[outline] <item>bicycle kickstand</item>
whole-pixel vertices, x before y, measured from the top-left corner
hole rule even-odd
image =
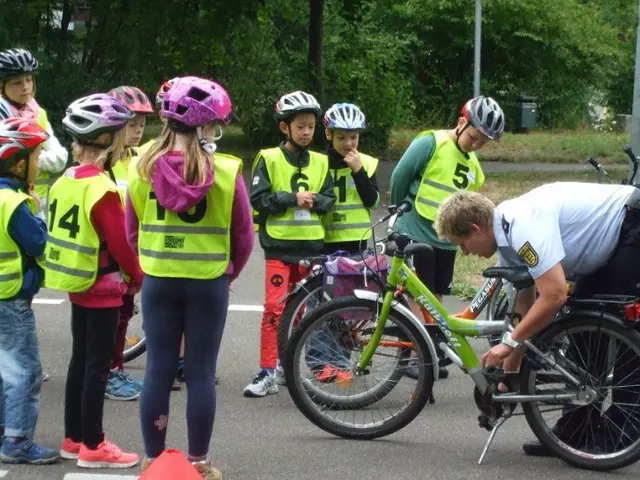
[[[480,457],[478,463],[479,466],[483,461],[499,428],[502,426],[509,417],[507,416],[501,416],[497,421],[491,432]]]

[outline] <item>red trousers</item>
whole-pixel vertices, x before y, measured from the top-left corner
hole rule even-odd
[[[296,283],[306,275],[307,269],[297,264],[270,259],[266,260],[265,279],[265,295],[264,310],[262,318],[260,344],[260,368],[267,369],[275,369],[279,355],[277,345],[277,333],[279,322],[285,307],[286,303],[276,303],[283,297],[292,291]]]

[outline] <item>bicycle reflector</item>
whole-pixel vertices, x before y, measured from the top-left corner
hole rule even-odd
[[[640,303],[634,302],[624,306],[625,318],[627,321],[634,322],[638,321],[640,318]]]

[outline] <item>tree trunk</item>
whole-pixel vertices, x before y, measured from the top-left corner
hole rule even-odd
[[[73,7],[70,0],[64,0],[63,4],[61,21],[60,34],[60,38],[61,46],[60,50],[62,59],[66,59],[67,48],[68,34],[68,30],[73,13]]]
[[[310,11],[309,32],[308,69],[309,67],[310,83],[313,91],[317,93],[320,104],[324,104],[325,99],[323,71],[323,18],[324,0],[309,0]]]

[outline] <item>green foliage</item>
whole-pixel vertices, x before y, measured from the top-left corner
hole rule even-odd
[[[273,106],[280,95],[300,88],[315,93],[309,72],[309,0],[209,0],[167,0],[159,3],[152,0],[87,0],[88,8],[80,11],[76,0],[0,0],[0,49],[19,46],[31,49],[43,64],[38,76],[38,100],[48,109],[56,128],[67,104],[79,96],[125,84],[136,84],[152,97],[165,79],[188,73],[218,79],[230,93],[242,121],[241,127],[256,147],[278,143],[282,137],[273,118]],[[365,111],[369,127],[362,137],[363,150],[383,150],[393,126],[445,126],[455,123],[461,105],[473,94],[474,2],[466,0],[324,0],[324,108],[342,100],[356,103]],[[482,93],[493,96],[504,106],[512,126],[516,96],[523,91],[538,98],[538,127],[565,128],[586,125],[588,102],[598,98],[617,112],[631,112],[638,2],[626,0],[483,0],[482,61]],[[71,20],[87,20],[87,30],[60,30],[62,16]],[[322,142],[322,128],[317,128],[317,140]]]

